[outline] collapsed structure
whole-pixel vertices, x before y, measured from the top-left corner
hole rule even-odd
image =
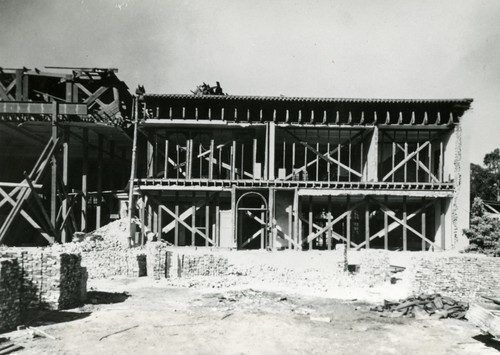
[[[5,146],[1,153],[2,169],[0,179],[2,226],[0,230],[0,243],[14,244],[41,242],[35,238],[20,238],[26,230],[16,226],[13,220],[24,220],[51,243],[68,241],[72,233],[99,227],[128,207],[126,191],[133,151],[137,158],[137,171],[133,182],[134,206],[141,223],[136,242],[143,243],[147,234],[179,246],[203,246],[245,249],[334,249],[336,244],[345,244],[349,249],[380,248],[396,250],[440,250],[460,248],[467,243],[462,231],[468,224],[469,180],[467,156],[462,149],[462,131],[460,123],[473,100],[391,100],[237,96],[231,95],[140,95],[135,102],[124,84],[115,76],[116,70],[76,68],[69,74],[43,73],[37,70],[4,70],[0,75],[0,133]],[[131,125],[135,117],[139,134],[135,147]],[[51,162],[51,178],[42,177]]]

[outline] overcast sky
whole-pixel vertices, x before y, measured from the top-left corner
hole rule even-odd
[[[474,98],[473,111],[463,124],[470,135],[470,155],[473,162],[481,162],[484,154],[500,145],[500,0],[432,0],[426,1],[386,0],[325,0],[311,1],[269,0],[154,1],[40,0],[34,1],[0,0],[0,67],[82,66],[119,68],[119,76],[133,89],[143,83],[148,93],[188,93],[203,81],[213,84],[219,80],[225,91],[234,94],[339,97],[414,98]]]

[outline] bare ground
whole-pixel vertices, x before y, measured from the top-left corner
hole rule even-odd
[[[339,300],[264,291],[253,289],[225,290],[201,289],[173,287],[164,282],[155,282],[149,279],[118,279],[96,280],[89,285],[94,289],[88,294],[90,303],[80,308],[61,312],[33,313],[26,315],[26,321],[54,336],[56,340],[41,337],[31,338],[25,329],[0,335],[8,338],[25,347],[19,354],[158,354],[171,353],[194,354],[441,354],[496,354],[500,349],[500,344],[480,334],[479,330],[465,321],[397,318],[382,318],[379,313],[369,311],[370,305],[352,300]],[[311,320],[311,318],[330,318],[331,322]]]

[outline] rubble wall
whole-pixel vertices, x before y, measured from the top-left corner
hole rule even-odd
[[[20,297],[21,285],[21,272],[16,258],[0,258],[0,331],[12,329],[19,324],[21,315]]]
[[[489,257],[482,255],[465,254],[449,255],[436,253],[434,254],[423,255],[414,259],[412,268],[413,270],[413,291],[416,293],[439,293],[463,301],[471,301],[480,300],[483,295],[497,298],[500,293],[500,258]]]
[[[82,260],[82,266],[86,267],[89,278],[106,278],[115,276],[138,277],[146,275],[146,255],[141,251],[131,250],[109,251],[104,250],[90,251],[84,251],[80,253]]]
[[[29,309],[64,309],[76,307],[81,303],[81,288],[82,276],[81,259],[79,255],[66,253],[58,253],[38,248],[7,248],[0,250],[0,257],[15,258],[19,264],[21,288],[20,289],[20,305],[22,310]]]

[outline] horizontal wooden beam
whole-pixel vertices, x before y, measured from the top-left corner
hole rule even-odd
[[[54,108],[53,103],[40,103],[26,102],[0,101],[0,114],[51,114],[54,112]],[[87,109],[87,105],[83,104],[74,104],[70,103],[68,104],[62,103],[58,105],[58,113],[64,115],[87,115],[88,111]]]

